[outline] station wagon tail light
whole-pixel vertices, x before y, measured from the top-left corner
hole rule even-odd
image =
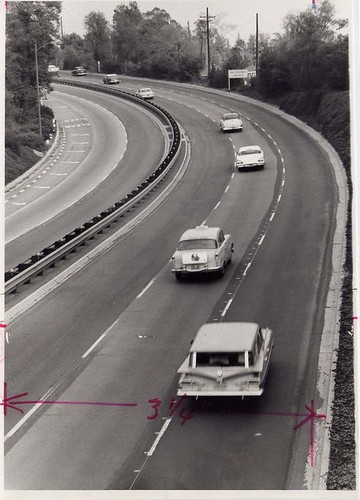
[[[215,254],[215,258],[216,264],[219,264],[219,255],[217,254]]]

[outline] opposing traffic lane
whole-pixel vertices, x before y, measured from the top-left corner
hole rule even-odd
[[[41,197],[33,197],[29,200],[14,213],[6,217],[6,269],[10,268],[53,242],[107,208],[131,191],[149,174],[160,161],[167,146],[167,139],[154,118],[147,112],[136,106],[117,98],[83,90],[57,86],[55,105],[59,101],[73,109],[79,109],[92,127],[76,127],[77,123],[64,123],[70,150],[83,151],[83,153],[66,153],[63,159],[67,168],[61,171],[56,164],[35,184],[27,190],[44,193]],[[90,128],[93,135],[92,144],[81,146],[73,142],[86,142]],[[20,196],[29,196],[26,191]]]

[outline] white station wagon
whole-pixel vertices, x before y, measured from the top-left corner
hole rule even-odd
[[[172,266],[171,271],[175,273],[176,278],[180,279],[189,274],[212,273],[214,272],[223,275],[227,264],[231,262],[234,246],[231,234],[224,235],[222,229],[218,227],[209,227],[204,224],[193,229],[187,230],[181,237],[176,250],[171,260]]]
[[[232,131],[239,130],[237,131],[242,131],[243,129],[243,123],[238,113],[233,112],[231,113],[227,113],[223,114],[220,120],[219,126],[223,132]]]
[[[142,88],[138,90],[135,95],[138,97],[146,100],[147,99],[153,99],[154,97],[154,93],[151,88]]]
[[[257,145],[252,146],[240,147],[236,154],[235,167],[239,170],[243,168],[264,168],[265,161],[264,158],[264,153],[262,149]]]
[[[226,323],[211,323],[201,326],[191,346],[189,354],[178,370],[180,377],[178,384],[177,395],[182,396],[261,396],[264,390],[264,386],[269,368],[271,354],[274,346],[273,339],[273,332],[268,328],[264,328],[255,323],[243,322],[230,322]]]

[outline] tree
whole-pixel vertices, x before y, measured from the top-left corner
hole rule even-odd
[[[23,111],[18,119],[26,122],[30,116],[36,116],[36,99],[35,43],[37,45],[37,51],[39,82],[40,86],[47,87],[52,82],[47,70],[49,62],[53,60],[58,50],[54,42],[59,39],[59,31],[61,7],[61,2],[31,2],[10,2],[6,18],[6,67],[5,80],[7,90],[11,93],[14,105]]]
[[[112,40],[113,46],[114,62],[119,65],[122,64],[126,73],[126,67],[128,62],[136,63],[139,41],[138,27],[142,20],[142,15],[139,10],[135,1],[131,1],[128,6],[124,4],[116,7],[114,11],[112,29],[113,27]]]
[[[64,69],[71,69],[78,65],[82,65],[85,59],[84,52],[85,43],[83,38],[79,35],[75,33],[63,36],[62,43],[62,49],[63,65]]]
[[[104,13],[91,11],[84,19],[84,24],[86,31],[85,38],[85,48],[89,56],[88,61],[89,65],[96,69],[98,61],[105,67],[111,60],[111,40],[109,23],[106,19]]]

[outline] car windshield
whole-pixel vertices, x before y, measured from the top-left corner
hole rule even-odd
[[[240,155],[257,154],[259,154],[262,152],[258,149],[246,149],[248,150],[240,151],[237,153]]]
[[[240,366],[245,367],[245,352],[196,352],[196,367],[215,366]]]
[[[223,116],[223,119],[226,120],[234,119],[238,119],[238,114],[236,113],[230,113],[232,114],[227,114]]]
[[[197,240],[186,240],[179,242],[178,249],[179,250],[184,250],[205,249],[215,249],[217,248],[217,244],[216,240],[210,239],[201,239]]]

